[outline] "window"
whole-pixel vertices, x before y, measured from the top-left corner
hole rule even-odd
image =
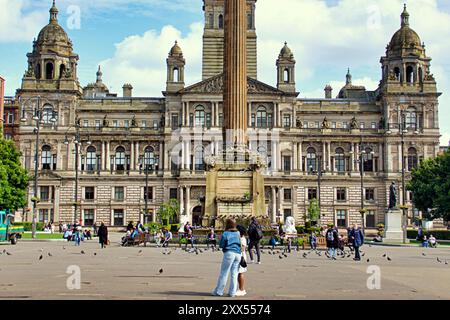
[[[96,148],[92,146],[91,146],[87,148],[87,154],[86,159],[87,171],[92,172],[96,170],[97,166],[97,161]]]
[[[252,14],[248,14],[247,17],[247,26],[248,30],[254,29],[253,28],[253,21]]]
[[[218,18],[218,23],[219,29],[224,29],[224,18],[222,14],[220,14]]]
[[[205,119],[205,110],[203,106],[199,106],[196,108],[195,115],[195,126],[198,127],[204,127],[206,122]]]
[[[342,126],[344,129],[348,129],[348,122],[344,122],[343,121]]]
[[[123,187],[114,187],[114,200],[117,201],[124,201],[125,195],[125,188]]]
[[[179,121],[179,117],[178,114],[173,114],[172,117],[172,130],[174,130],[178,129],[180,125]]]
[[[252,128],[256,127],[256,116],[253,112],[251,115],[251,126]]]
[[[332,122],[331,128],[334,129],[338,128],[337,127],[337,123],[336,122]]]
[[[375,211],[371,210],[369,210],[366,214],[365,224],[366,228],[375,228],[376,226],[376,219]]]
[[[347,223],[346,219],[347,213],[346,215],[346,210],[337,210],[336,217],[337,226],[340,227],[347,227]]]
[[[315,171],[317,170],[317,161],[316,152],[314,148],[308,148],[307,151],[307,168],[308,172]]]
[[[407,161],[408,163],[407,165],[408,171],[411,171],[418,166],[418,161],[417,150],[414,148],[409,148],[408,151]]]
[[[124,120],[124,127],[128,129],[129,127],[129,120]]]
[[[373,150],[370,148],[366,148],[365,151],[366,152],[362,155],[363,159],[364,172],[373,172],[374,170],[374,163]]]
[[[346,201],[346,189],[344,188],[337,188],[336,191],[336,199],[339,203],[340,202]]]
[[[291,171],[291,156],[283,156],[283,167],[285,172],[288,173]]]
[[[406,70],[406,79],[407,83],[412,84],[414,81],[414,68],[412,66],[408,66]]]
[[[45,124],[52,124],[52,120],[55,120],[56,118],[56,114],[55,114],[52,106],[48,105],[45,105],[42,112],[42,120],[44,123]]]
[[[376,122],[372,122],[371,125],[371,129],[377,129],[377,123]]]
[[[39,217],[38,221],[42,223],[47,223],[54,220],[54,218],[53,209],[39,209]]]
[[[291,116],[289,115],[284,115],[283,118],[283,126],[286,128],[290,128],[291,126]]]
[[[147,121],[146,120],[142,120],[141,123],[141,127],[143,128],[147,128]]]
[[[89,127],[89,120],[84,120],[83,123],[84,128],[85,127]]]
[[[93,226],[94,224],[95,217],[95,213],[94,209],[84,209],[84,226]]]
[[[365,129],[365,123],[363,122],[360,123],[360,128],[361,130]]]
[[[156,164],[155,157],[154,148],[150,146],[147,146],[144,152],[144,169],[151,170],[153,170],[154,169]]]
[[[308,200],[318,199],[317,194],[317,189],[315,188],[308,188]]]
[[[101,120],[95,120],[95,128],[98,129],[101,127]]]
[[[85,187],[85,195],[84,199],[87,200],[94,200],[95,198],[95,188],[93,187]]]
[[[119,127],[118,120],[113,120],[113,126],[114,128],[118,128]]]
[[[122,209],[115,209],[113,213],[113,220],[114,226],[123,226],[124,224],[124,210]]]
[[[398,68],[397,66],[394,70],[395,77],[397,81],[400,81],[401,79],[401,75],[399,66]]]
[[[50,170],[51,168],[52,157],[51,152],[51,147],[47,145],[46,145],[42,147],[42,169],[45,170]]]
[[[207,128],[211,128],[212,124],[211,119],[211,113],[207,113],[206,116],[206,126]]]
[[[209,14],[208,17],[209,28],[214,28],[214,14]]]
[[[417,128],[417,114],[415,108],[411,107],[413,108],[408,108],[408,109],[405,113],[405,125],[407,129],[411,129],[416,130]]]
[[[151,201],[153,200],[153,187],[148,187],[148,191],[146,186],[145,188],[144,186],[144,200]]]
[[[158,130],[159,128],[159,121],[157,120],[153,120],[153,128],[154,130]]]
[[[292,189],[288,188],[284,189],[284,200],[288,202],[290,202],[292,199]]]
[[[197,147],[196,151],[195,152],[195,170],[198,171],[203,171],[205,170],[204,157],[204,151],[203,147]]]
[[[116,170],[119,171],[124,171],[125,169],[125,149],[122,147],[118,147],[116,150],[115,158]]]
[[[340,148],[338,148],[337,150],[336,148],[335,163],[335,168],[338,173],[344,173],[345,171],[345,160],[344,149]]]
[[[375,201],[375,189],[371,188],[366,188],[365,191],[365,200],[368,201]]]
[[[257,120],[256,124],[257,128],[267,128],[268,121],[267,120],[267,112],[265,107],[259,107],[257,111]]]
[[[220,115],[219,113],[219,126],[222,127],[223,125],[224,120],[222,112]]]
[[[170,188],[169,194],[169,198],[172,199],[178,199],[178,189],[176,188]]]
[[[309,122],[305,121],[304,124],[304,128],[307,129],[309,128]]]
[[[54,66],[52,62],[48,62],[46,65],[46,79],[48,80],[52,80],[54,77]]]
[[[268,128],[272,128],[273,126],[273,116],[272,114],[268,114],[268,122],[267,126]]]
[[[14,124],[14,113],[8,113],[7,119],[7,123],[10,124]]]
[[[41,186],[40,189],[40,201],[43,202],[48,202],[50,198],[50,187],[48,186]]]

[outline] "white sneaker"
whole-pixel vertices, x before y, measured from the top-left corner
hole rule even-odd
[[[258,265],[261,265],[261,262],[257,262]]]
[[[243,291],[238,290],[236,293],[237,298],[238,297],[242,297],[246,295],[247,294],[245,290]]]

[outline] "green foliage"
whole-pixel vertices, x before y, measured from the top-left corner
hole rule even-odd
[[[149,232],[151,233],[155,232],[163,227],[162,226],[162,225],[158,223],[152,222],[149,223],[144,225],[145,228],[148,228]]]
[[[163,224],[164,225],[168,225],[170,220],[178,216],[180,212],[180,204],[177,199],[172,199],[168,201],[170,202],[164,203],[162,204],[157,213],[160,220]]]
[[[13,223],[14,226],[21,226],[23,227],[25,232],[33,231],[32,230],[32,222],[21,222],[19,223]],[[37,222],[36,225],[36,230],[38,231],[42,231],[44,228],[44,223],[40,222]]]
[[[425,231],[424,229],[424,234],[428,237],[432,234],[438,241],[441,240],[450,240],[450,231],[448,230],[433,230]],[[407,233],[407,237],[410,239],[416,239],[418,235],[418,230],[408,230]]]
[[[310,202],[310,204],[307,211],[307,219],[312,222],[316,222],[319,220],[320,216],[320,210],[317,199],[312,199]]]
[[[443,218],[446,222],[450,220],[450,151],[447,151],[445,154],[434,159],[429,159],[422,162],[412,173],[412,178],[407,187],[413,194],[413,200],[416,208],[422,211],[424,217],[431,220],[439,218]]]
[[[4,210],[9,209],[13,211],[22,208],[26,205],[26,191],[30,178],[26,170],[21,166],[20,159],[20,154],[12,141],[7,141],[0,137],[0,210]]]

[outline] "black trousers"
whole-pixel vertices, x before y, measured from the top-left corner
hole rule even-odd
[[[361,258],[359,249],[361,248],[358,246],[354,246],[355,254],[355,259],[360,260]]]
[[[259,263],[261,259],[260,258],[261,255],[260,250],[260,243],[258,239],[258,241],[250,240],[249,247],[249,252],[250,260],[253,261],[254,261],[253,254],[253,248],[257,249],[256,250],[258,261]]]

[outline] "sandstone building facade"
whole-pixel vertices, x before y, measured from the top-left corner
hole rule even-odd
[[[204,0],[205,26],[203,42],[203,81],[189,86],[185,85],[185,65],[190,62],[176,42],[167,57],[167,82],[162,97],[134,97],[132,84],[124,84],[122,97],[110,92],[103,81],[101,67],[97,72],[95,82],[82,87],[77,78],[78,57],[68,36],[58,22],[58,10],[54,4],[50,11],[50,22],[40,32],[28,56],[28,68],[16,96],[21,122],[16,138],[23,154],[23,165],[33,173],[35,149],[39,150],[38,221],[73,222],[75,207],[79,218],[85,226],[100,220],[111,226],[124,226],[128,221],[153,220],[160,205],[172,198],[180,200],[182,212],[196,225],[204,214],[205,188],[205,156],[217,153],[221,148],[223,116],[222,110],[223,68],[223,0]],[[299,99],[295,73],[296,61],[287,44],[281,49],[276,64],[276,88],[257,80],[255,9],[257,0],[247,0],[248,20],[248,122],[251,149],[257,150],[267,158],[268,168],[264,174],[267,214],[274,223],[292,214],[300,224],[304,221],[311,200],[319,198],[323,223],[335,223],[342,228],[361,221],[361,196],[363,200],[365,227],[372,228],[384,221],[390,184],[394,180],[401,188],[402,164],[407,180],[411,169],[424,159],[437,156],[439,150],[438,94],[424,45],[410,25],[406,7],[401,16],[401,27],[393,36],[381,61],[382,73],[379,86],[374,92],[353,84],[349,70],[345,84],[334,99],[331,86],[326,86],[323,99]],[[35,122],[32,117],[37,105],[42,111],[39,145],[36,145]],[[411,219],[418,215],[407,192],[408,215]],[[24,219],[31,220],[31,211],[24,208]],[[79,148],[79,159],[75,159],[75,148]],[[29,196],[30,204],[33,194],[31,184]],[[363,169],[363,186],[361,190],[361,169]],[[78,185],[77,200],[75,196],[76,181]],[[148,212],[144,211],[147,198]]]

